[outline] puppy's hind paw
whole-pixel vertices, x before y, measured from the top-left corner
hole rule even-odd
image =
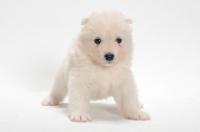
[[[141,110],[135,110],[137,111],[133,111],[125,114],[125,117],[129,119],[136,120],[150,120],[150,115],[147,113]]]
[[[90,115],[86,113],[82,112],[73,112],[70,117],[70,120],[73,122],[89,122],[87,121],[91,122],[92,120]]]
[[[58,105],[58,101],[57,103],[53,98],[49,96],[50,97],[47,97],[40,103],[44,106],[49,106]]]

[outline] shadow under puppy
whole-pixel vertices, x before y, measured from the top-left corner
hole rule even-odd
[[[82,122],[91,121],[91,118],[89,114],[89,104],[91,100],[95,100],[104,99],[109,96],[113,96],[120,110],[124,116],[129,119],[138,120],[150,120],[150,115],[140,109],[140,105],[138,99],[137,91],[131,69],[131,64],[133,47],[132,34],[132,29],[130,24],[132,24],[132,20],[124,17],[124,15],[118,12],[112,12],[95,12],[91,14],[88,18],[84,18],[81,23],[83,26],[78,36],[72,44],[69,53],[66,58],[63,62],[59,67],[57,71],[55,81],[52,90],[50,94],[42,103],[44,105],[56,105],[63,101],[66,95],[70,96],[69,97],[69,107],[70,117],[71,121]]]

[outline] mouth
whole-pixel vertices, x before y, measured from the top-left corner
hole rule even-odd
[[[112,61],[108,61],[109,64],[113,62]]]
[[[112,66],[113,65],[113,61],[106,61],[106,63],[104,63],[104,66]]]

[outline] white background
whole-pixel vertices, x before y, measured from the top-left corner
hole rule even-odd
[[[200,56],[200,1],[196,0],[168,0],[164,1],[158,0],[117,0],[86,0],[57,0],[24,0],[12,1],[0,0],[0,105],[0,131],[68,131],[117,131],[136,131],[153,132],[176,131],[189,132],[200,131],[199,121],[200,119]],[[105,10],[116,10],[121,12],[135,21],[133,25],[133,36],[135,43],[135,47],[133,65],[133,69],[139,90],[140,99],[145,103],[145,110],[151,114],[152,119],[146,122],[125,120],[118,112],[113,103],[112,99],[92,104],[91,109],[91,114],[93,118],[93,123],[80,124],[72,123],[68,120],[67,107],[67,102],[55,107],[44,107],[40,105],[40,102],[50,91],[56,68],[65,56],[67,46],[79,32],[81,28],[80,22],[83,17],[87,17],[92,11],[102,11]]]

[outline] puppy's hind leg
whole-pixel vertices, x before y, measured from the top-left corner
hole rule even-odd
[[[46,106],[51,105],[57,105],[64,100],[64,99],[67,94],[68,88],[67,89],[68,74],[68,70],[67,66],[64,61],[59,67],[57,70],[56,75],[55,81],[53,85],[53,88],[49,96],[45,98],[42,102],[42,105]]]

